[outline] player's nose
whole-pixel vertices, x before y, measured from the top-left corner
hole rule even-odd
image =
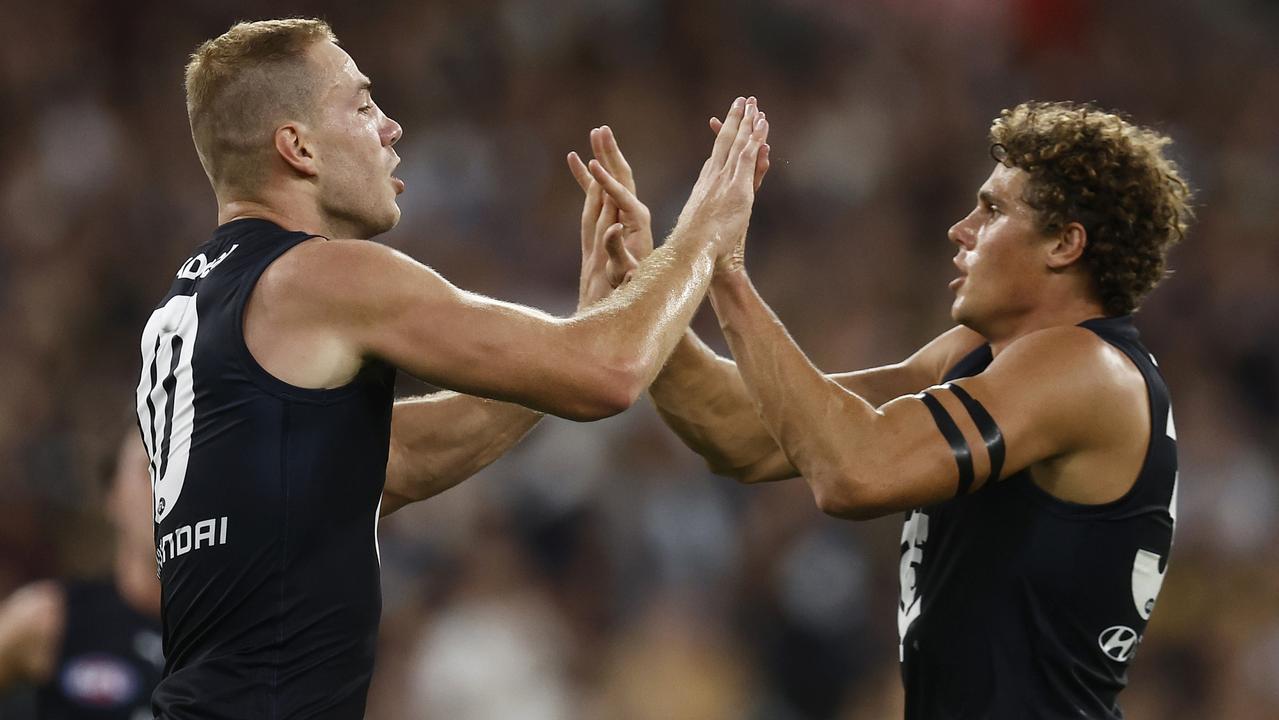
[[[969,221],[972,217],[971,214],[952,224],[947,233],[948,239],[953,243],[962,247],[971,247],[972,229]]]
[[[392,146],[396,144],[402,136],[402,128],[399,123],[386,116],[383,130],[384,144],[388,146]]]

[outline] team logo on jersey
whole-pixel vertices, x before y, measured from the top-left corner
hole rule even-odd
[[[96,653],[76,657],[69,661],[61,675],[62,688],[67,697],[84,706],[96,708],[109,708],[123,705],[133,700],[140,687],[140,682],[136,671],[127,663],[111,655]]]
[[[1118,625],[1110,627],[1103,631],[1099,637],[1099,646],[1106,655],[1117,662],[1126,662],[1131,659],[1141,638],[1134,629],[1124,626]]]
[[[207,277],[211,271],[219,265],[239,247],[235,244],[213,261],[209,261],[202,252],[190,258],[178,271],[176,277],[183,279],[198,279]]]

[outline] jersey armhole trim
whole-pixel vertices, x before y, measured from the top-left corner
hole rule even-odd
[[[258,261],[258,267],[244,279],[242,287],[237,290],[233,333],[237,347],[235,351],[248,378],[261,389],[271,395],[284,400],[322,405],[332,404],[346,399],[356,394],[361,384],[363,369],[345,384],[334,388],[306,388],[294,385],[275,376],[261,365],[248,347],[244,332],[244,321],[248,303],[261,277],[274,262],[301,243],[316,238],[328,240],[324,236],[296,233],[294,237],[271,249],[265,258]]]
[[[1115,500],[1097,504],[1079,503],[1058,498],[1035,484],[1028,476],[1022,484],[1030,499],[1049,511],[1062,517],[1085,519],[1109,519],[1126,517],[1143,508],[1142,504],[1136,501],[1143,489],[1156,445],[1160,423],[1157,417],[1157,404],[1154,383],[1149,371],[1135,355],[1139,350],[1129,347],[1124,343],[1113,341],[1092,328],[1083,326],[1093,332],[1096,337],[1122,354],[1129,360],[1141,376],[1146,390],[1149,416],[1149,427],[1146,447],[1138,472],[1127,491]]]

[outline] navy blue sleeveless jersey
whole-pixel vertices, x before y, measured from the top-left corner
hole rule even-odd
[[[362,718],[371,673],[381,602],[376,527],[388,453],[394,370],[381,362],[369,363],[350,384],[331,390],[298,389],[272,376],[254,361],[243,336],[244,308],[259,277],[274,260],[311,235],[285,231],[267,220],[245,219],[224,224],[180,267],[170,290],[148,321],[141,340],[142,370],[136,398],[139,423],[151,459],[157,563],[162,587],[165,670],[152,702],[159,717],[212,719]]]
[[[1176,513],[1176,442],[1168,390],[1150,353],[1143,347],[1130,317],[1094,319],[1080,324],[1131,358],[1146,382],[1152,427],[1144,463],[1131,490],[1118,500],[1103,505],[1081,505],[1059,500],[1037,487],[1025,470],[966,495],[908,513],[902,535],[901,586],[898,620],[907,720],[1122,719],[1117,697],[1126,684],[1127,669],[1145,629],[1166,570]],[[949,380],[978,374],[992,362],[990,346],[982,346],[961,360],[945,377]]]
[[[63,635],[54,670],[48,681],[36,689],[37,717],[41,720],[151,720],[151,694],[160,677],[163,661],[159,620],[135,609],[123,601],[112,581],[75,581],[63,583],[65,611]]]

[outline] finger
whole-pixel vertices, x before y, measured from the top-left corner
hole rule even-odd
[[[598,155],[605,164],[606,168],[624,185],[634,193],[636,189],[632,169],[622,153],[614,133],[610,127],[606,125],[601,127],[602,149],[602,157]]]
[[[725,160],[729,170],[733,172],[757,124],[758,108],[753,98],[748,98],[743,117],[737,128],[737,132],[728,156]]]
[[[709,120],[709,125],[713,133],[718,134],[723,125],[722,121],[715,117],[711,117]]]
[[[590,132],[590,142],[593,156],[602,163],[605,164],[605,168],[611,173],[615,172],[614,168],[605,162],[605,154],[603,144],[603,139],[602,128],[593,128]]]
[[[604,195],[600,184],[596,182],[592,178],[586,192],[583,207],[580,230],[583,255],[589,254],[593,248],[596,224],[601,213]]]
[[[760,146],[756,164],[753,186],[757,192],[770,166],[769,159],[770,146],[766,143]]]
[[[575,151],[567,154],[567,162],[570,170],[578,184],[584,192],[588,192],[591,184],[594,182],[585,164]]]
[[[607,228],[618,221],[618,214],[616,205],[610,196],[604,195],[601,209],[595,223],[593,230],[594,237],[598,239],[602,237]]]
[[[737,159],[737,165],[734,172],[734,179],[749,172],[753,182],[760,149],[764,144],[768,133],[768,123],[766,119],[760,118],[754,125],[753,129],[749,134]]]
[[[620,210],[626,212],[639,212],[644,208],[633,193],[623,185],[606,170],[598,160],[593,159],[588,163],[588,168],[596,181],[613,201]]]
[[[584,206],[580,232],[581,248],[583,255],[588,255],[594,251],[595,237],[595,225],[599,216],[602,205],[600,199],[604,194],[598,183],[593,183],[588,193]]]
[[[638,267],[639,263],[624,244],[624,227],[620,222],[612,226],[605,232],[604,239],[605,248],[608,256],[607,274],[610,284],[614,287],[621,285],[628,276]]]
[[[712,168],[717,169],[723,166],[737,133],[738,127],[745,112],[746,98],[738,97],[731,106],[717,135],[710,158]]]
[[[625,226],[621,223],[616,223],[606,230],[604,236],[605,248],[609,256],[609,260],[625,270],[630,270],[639,266],[639,261],[625,243]]]

